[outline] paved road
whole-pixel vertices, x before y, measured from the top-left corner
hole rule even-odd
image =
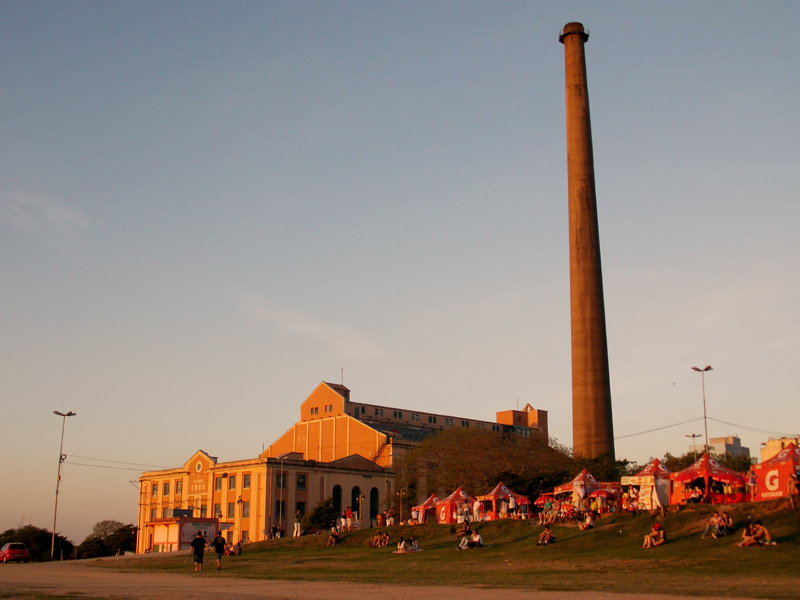
[[[209,572],[178,574],[143,572],[121,572],[106,568],[96,568],[96,560],[48,563],[0,564],[0,594],[5,598],[19,597],[30,600],[32,594],[53,595],[75,594],[81,597],[120,600],[158,599],[193,600],[256,600],[351,600],[365,598],[385,600],[443,600],[447,599],[470,600],[486,600],[487,589],[464,587],[411,587],[399,585],[376,585],[333,582],[271,581],[216,576]],[[494,595],[499,594],[503,600],[575,600],[575,592],[536,592],[514,589],[490,591]],[[627,600],[630,595],[595,592],[580,592],[580,600]],[[636,600],[697,600],[687,597],[636,594]],[[115,559],[122,568],[126,559],[122,558]],[[719,600],[711,597],[703,600]]]

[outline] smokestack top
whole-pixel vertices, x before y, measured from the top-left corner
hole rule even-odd
[[[581,23],[577,22],[570,22],[564,26],[559,37],[559,41],[563,44],[565,38],[569,35],[574,34],[579,34],[582,38],[583,42],[587,41],[589,37],[589,31],[585,29]]]

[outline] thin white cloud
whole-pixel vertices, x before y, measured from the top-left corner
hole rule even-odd
[[[88,221],[81,213],[53,199],[37,195],[14,192],[0,193],[0,205],[3,213],[7,213],[9,221],[15,229],[28,233],[34,234],[44,231],[58,231],[64,233],[69,233],[75,229],[88,227]]]
[[[273,306],[263,298],[251,293],[237,293],[236,297],[245,313],[260,324],[270,324],[285,330],[320,342],[341,357],[351,359],[374,359],[383,356],[384,351],[366,335],[356,329],[337,323],[325,321],[317,317],[293,308],[285,308]]]

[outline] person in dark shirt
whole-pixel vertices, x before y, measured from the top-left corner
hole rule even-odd
[[[226,540],[222,537],[220,532],[218,532],[215,538],[212,540],[211,545],[214,549],[216,556],[216,565],[218,570],[222,569],[221,568],[221,558],[223,554],[227,552],[227,545]]]
[[[193,552],[194,562],[194,571],[202,571],[204,552],[207,542],[200,531],[198,531],[195,538],[191,541],[191,547]]]

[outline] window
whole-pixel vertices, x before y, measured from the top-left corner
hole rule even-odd
[[[157,517],[157,510],[156,508],[152,508],[150,514],[150,521],[154,521]]]
[[[226,540],[228,544],[232,544],[233,542],[233,532],[229,529],[226,533]]]
[[[229,502],[227,506],[227,517],[229,520],[235,518],[235,503],[233,502]]]
[[[411,413],[411,421],[413,421],[418,422],[420,419],[420,415],[416,413]]]
[[[166,519],[168,515],[168,510],[165,506],[163,509],[162,507],[162,519]]]
[[[364,406],[362,406],[361,409],[361,414],[365,414],[365,410],[366,410]]]
[[[207,515],[207,507],[204,503],[200,508],[200,516],[201,518],[205,518]]]
[[[165,497],[170,495],[170,482],[164,482],[163,487],[163,496],[165,496]]]
[[[250,502],[245,500],[242,504],[242,518],[249,518],[250,514]]]
[[[500,426],[496,424],[493,424],[492,427],[492,431],[499,432],[500,430]]]
[[[251,474],[244,474],[243,477],[243,489],[250,489]]]
[[[311,409],[311,413],[312,415],[316,415],[319,414],[319,407],[312,407]]]
[[[479,422],[478,424],[478,428],[481,429],[485,428],[484,427],[484,423]]]
[[[249,542],[249,530],[243,530],[241,533],[241,542],[245,544]]]
[[[393,415],[395,419],[401,419],[403,418],[403,414],[402,411],[393,411]]]
[[[213,516],[216,518],[221,518],[222,515],[221,510],[221,504],[219,503],[215,503],[214,505],[213,512]]]
[[[376,408],[374,409],[375,413],[375,416],[379,416],[382,417],[384,416],[383,411],[383,409]]]
[[[231,475],[228,479],[229,483],[229,490],[235,490],[236,488],[236,477],[235,475]]]
[[[180,481],[176,481],[175,492],[176,496],[178,496],[182,494],[182,481],[178,480]]]
[[[306,488],[306,475],[302,474],[298,474],[297,477],[296,489],[299,490],[305,490]]]
[[[333,486],[332,491],[333,508],[338,512],[342,510],[342,490],[341,485],[337,484]]]
[[[222,489],[222,478],[218,476],[215,480],[215,491],[221,491]]]
[[[370,499],[369,518],[374,520],[377,516],[379,511],[380,506],[379,501],[379,493],[377,488],[373,487],[370,491]]]
[[[280,489],[285,489],[286,487],[286,474],[284,473],[278,473],[277,476],[276,486]]]
[[[467,428],[469,427],[469,421],[462,420],[461,422],[461,426]]]
[[[438,417],[429,415],[428,418],[428,423],[436,424],[437,422],[437,418]]]
[[[285,518],[286,514],[285,506],[286,502],[285,500],[277,500],[276,503],[275,516],[278,520]]]
[[[159,487],[157,483],[153,483],[152,486],[152,495],[153,497],[157,497],[158,495],[158,487]]]
[[[305,502],[297,502],[296,505],[296,511],[299,511],[301,517],[305,515]]]

